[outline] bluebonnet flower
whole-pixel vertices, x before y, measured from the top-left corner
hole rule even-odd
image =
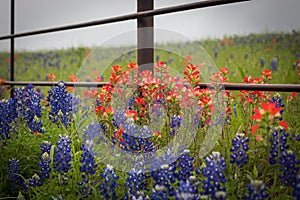
[[[264,58],[260,58],[260,65],[263,69],[265,62]]]
[[[293,133],[292,135],[291,133],[290,140],[293,140],[300,141],[300,134],[297,134]]]
[[[84,152],[81,155],[81,157],[80,161],[82,164],[82,166],[80,166],[80,172],[92,175],[94,175],[98,166],[96,163],[94,156],[92,154],[87,147],[83,144],[81,148]]]
[[[160,61],[160,56],[158,55],[156,55],[156,62]]]
[[[137,126],[131,118],[127,119],[123,112],[117,111],[116,111],[114,115],[113,123],[116,128],[122,127],[122,135],[119,142],[118,140],[117,142],[117,137],[116,135],[117,131],[116,129],[115,134],[112,138],[114,144],[119,143],[118,145],[122,146],[123,150],[133,152],[141,152],[145,153],[154,152],[155,148],[154,143],[150,140],[151,138],[151,133],[147,126],[143,126],[141,127]]]
[[[14,98],[16,99],[17,103],[17,109],[19,114],[25,121],[31,132],[38,132],[42,133],[44,132],[43,125],[39,118],[41,117],[41,109],[40,100],[41,98],[39,93],[35,91],[34,90],[33,85],[29,84],[24,88],[16,88],[14,91]]]
[[[296,178],[296,182],[294,187],[293,190],[293,196],[294,196],[296,200],[299,200],[300,198],[300,174],[298,174]]]
[[[269,195],[265,193],[265,190],[266,188],[262,181],[258,180],[253,180],[248,186],[248,194],[244,196],[244,200],[251,200],[255,199],[262,200],[268,198]]]
[[[17,158],[11,158],[13,159],[9,159],[8,170],[8,184],[11,185],[12,189],[16,189],[18,185],[19,186],[23,185],[23,181],[20,175],[20,165],[19,160],[15,159]]]
[[[181,125],[181,117],[178,115],[174,115],[173,117],[172,115],[172,120],[169,125],[170,125],[171,130],[170,135],[172,135],[172,136],[176,134],[176,128],[179,128]]]
[[[116,199],[116,189],[118,185],[116,181],[120,177],[116,175],[114,171],[113,166],[110,165],[106,165],[108,166],[104,169],[104,173],[101,174],[101,177],[105,179],[99,187],[101,196],[102,194],[104,199]]]
[[[234,106],[233,109],[235,117],[237,117],[237,104],[238,103],[234,102]]]
[[[150,196],[151,199],[156,200],[170,199],[170,197],[164,185],[155,185],[153,189],[152,190],[152,194]]]
[[[244,58],[244,59],[248,59],[248,53],[245,53]]]
[[[226,192],[222,191],[220,191],[216,192],[216,193],[215,197],[216,195],[216,200],[224,200],[228,197],[227,196]]]
[[[230,59],[234,59],[234,54],[232,52],[230,55]]]
[[[88,198],[93,194],[93,190],[91,186],[91,184],[95,184],[96,182],[93,183],[89,182],[89,175],[87,174],[82,174],[81,179],[81,181],[76,184],[79,186],[79,192],[76,193],[76,195],[80,195],[81,197]]]
[[[160,194],[165,194],[169,197],[175,196],[176,192],[174,188],[174,187],[170,184],[175,183],[176,179],[175,172],[175,167],[172,165],[167,164],[163,164],[158,170],[154,171],[151,172],[151,178],[152,176],[154,183],[155,181],[155,186],[156,186],[161,189],[162,188],[164,189],[160,190],[156,190],[155,188],[155,192],[151,195],[151,198],[155,198],[153,197],[157,195],[156,193],[158,192]]]
[[[219,51],[218,48],[215,48],[214,53],[214,58],[217,59]]]
[[[278,94],[273,95],[271,100],[270,103],[276,103],[276,108],[280,108],[279,107],[283,108],[284,106],[283,101],[282,103],[283,99],[280,95],[281,94],[276,93]],[[284,109],[282,109],[280,110],[280,114],[281,116],[284,111]],[[276,118],[281,121],[282,119],[282,117],[278,117],[280,118]]]
[[[178,180],[181,181],[187,181],[191,175],[191,174],[193,170],[193,163],[194,159],[195,158],[191,157],[190,152],[189,150],[184,150],[183,154],[180,156],[176,163],[176,169],[179,171],[176,174]]]
[[[274,57],[273,60],[272,59],[270,66],[271,64],[271,70],[274,71],[272,72],[277,71],[278,64],[278,60],[277,57]]]
[[[295,186],[297,181],[296,178],[299,171],[299,167],[300,161],[296,159],[296,154],[294,151],[288,150],[287,151],[283,151],[279,159],[280,169],[281,173],[279,176],[280,181],[285,185],[288,186]]]
[[[274,129],[272,133],[272,135],[270,139],[271,144],[269,162],[272,166],[273,165],[277,163],[278,156],[281,155],[282,152],[289,149],[289,147],[287,144],[287,139],[289,135],[286,131],[285,129],[280,128],[278,129]]]
[[[75,110],[73,106],[75,105],[78,100],[71,94],[66,91],[66,87],[65,82],[61,81],[59,81],[57,86],[50,89],[48,93],[47,100],[48,101],[50,106],[51,106],[51,109],[49,113],[49,118],[53,120],[51,121],[54,123],[58,123],[60,118],[60,120],[66,127],[69,127],[70,123],[71,121],[72,123],[72,114],[77,111]]]
[[[37,187],[42,186],[41,178],[36,174],[35,174],[30,178],[28,180],[28,186],[32,188],[33,188]]]
[[[244,134],[237,134],[235,138],[233,139],[232,140],[232,146],[230,149],[231,153],[230,158],[231,158],[230,163],[238,165],[243,165],[247,164],[248,160],[248,156],[246,153],[249,149],[248,145],[249,143],[249,137],[244,138]]]
[[[147,177],[145,173],[141,170],[138,170],[134,168],[127,172],[128,176],[124,185],[127,187],[126,197],[123,199],[144,199],[146,196],[142,191],[146,189],[146,181]]]
[[[55,156],[54,161],[55,163],[53,167],[60,173],[64,173],[63,172],[67,173],[70,169],[71,165],[70,164],[72,158],[71,153],[71,149],[70,145],[72,142],[73,141],[69,140],[68,136],[65,135],[64,137],[60,135],[59,136],[60,140],[56,143],[57,150],[55,150]]]
[[[191,176],[188,181],[180,181],[178,188],[176,192],[175,200],[194,200],[199,199],[198,190],[198,188],[199,182],[196,181],[196,177],[195,176]]]
[[[223,173],[223,172],[226,168],[225,158],[221,157],[221,156],[219,152],[212,152],[211,156],[206,157],[206,166],[203,170],[203,171],[202,175],[206,178],[201,182],[203,183],[202,187],[204,191],[201,195],[207,195],[209,198],[216,199],[216,193],[220,191],[225,191],[226,189],[222,187],[222,185],[221,184],[226,182],[226,179]]]
[[[16,99],[13,99],[9,98],[8,100],[4,100],[0,101],[0,114],[1,112],[0,119],[0,140],[9,139],[10,137],[9,135],[11,131],[12,132],[15,120],[18,118],[18,113],[16,107],[17,109]]]
[[[38,164],[40,171],[38,175],[43,179],[49,178],[50,174],[49,174],[51,170],[50,165],[51,160],[50,155],[50,151],[52,146],[51,142],[45,141],[40,145],[41,152],[40,157],[40,162]]]
[[[86,144],[86,148],[94,155],[96,154],[93,150],[94,144],[98,145],[102,141],[106,142],[106,136],[105,138],[106,128],[104,124],[96,123],[93,122],[89,124],[87,128],[83,130],[84,134],[83,133],[83,138]]]

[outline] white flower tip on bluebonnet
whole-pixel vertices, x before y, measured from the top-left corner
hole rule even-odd
[[[169,165],[167,164],[163,164],[162,166],[161,164],[161,169],[168,169],[169,167]]]
[[[189,179],[191,181],[195,181],[196,180],[196,176],[190,176]]]
[[[108,164],[107,165],[107,169],[111,171],[113,170],[113,166]]]
[[[185,155],[186,154],[190,153],[190,150],[186,149],[184,151]]]
[[[93,140],[87,139],[85,143],[86,143],[86,146],[89,151],[93,146],[94,145],[94,141]]]
[[[163,191],[165,187],[166,186],[160,185],[155,185],[155,190],[158,191]]]
[[[244,133],[237,133],[236,135],[243,138],[245,135]]]

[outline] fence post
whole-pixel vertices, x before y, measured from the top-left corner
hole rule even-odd
[[[154,56],[154,33],[153,29],[154,23],[153,16],[149,16],[145,17],[138,17],[137,20],[137,49],[138,47],[137,53],[139,69],[140,72],[147,70],[154,72],[153,68]],[[137,11],[139,12],[143,11],[152,10],[154,9],[154,1],[152,0],[137,0]]]
[[[13,36],[10,40],[10,81],[14,81],[14,59],[15,43],[15,39]],[[15,0],[11,0],[11,22],[10,33],[13,34],[14,34],[15,30]],[[11,97],[13,97],[13,85],[11,88]]]

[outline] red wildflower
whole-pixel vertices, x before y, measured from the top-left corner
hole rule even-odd
[[[289,96],[287,96],[287,98],[292,100],[295,96],[296,98],[296,92],[291,92],[293,93]]]
[[[145,99],[140,97],[137,97],[135,100],[135,105],[144,105],[145,103]]]
[[[122,72],[122,67],[120,66],[113,66],[112,68],[112,72],[118,73],[118,74]]]
[[[263,140],[262,135],[257,135],[256,138],[256,140],[261,141]]]
[[[138,68],[138,65],[135,63],[130,63],[127,65],[127,69],[130,70],[134,70]]]
[[[70,92],[75,90],[73,89],[75,88],[67,86],[66,89],[66,90]]]
[[[51,81],[55,81],[56,77],[54,74],[50,73],[47,77],[47,80]]]
[[[263,71],[262,72],[262,79],[268,80],[272,80],[272,72],[269,70],[265,70]]]
[[[136,120],[139,118],[137,117],[138,113],[134,110],[128,110],[127,112],[126,110],[125,116],[130,118],[134,118],[132,119]]]
[[[288,126],[287,122],[283,121],[278,121],[278,124],[287,130],[288,130]]]
[[[98,106],[97,108],[96,106],[95,113],[98,114],[102,114],[103,112],[103,107],[102,106]]]
[[[278,117],[281,116],[280,111],[281,111],[281,107],[276,108],[276,103],[270,103],[262,102],[262,109],[258,110],[257,109],[253,111],[257,114],[255,114],[250,118],[253,120],[259,121],[264,117],[262,116],[267,115],[270,122],[272,122],[274,121],[274,117]]]
[[[252,126],[252,131],[251,129],[252,134],[255,134],[259,128],[259,126],[260,125],[256,124]]]
[[[70,74],[69,77],[70,81],[73,82],[80,82],[80,79],[74,75],[72,74]]]

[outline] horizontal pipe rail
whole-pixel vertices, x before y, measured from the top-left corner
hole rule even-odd
[[[218,85],[225,88],[223,89],[227,90],[237,90],[258,91],[269,91],[288,92],[300,92],[300,84],[252,84],[230,83],[222,83]],[[5,85],[12,85],[10,86],[16,85],[20,86],[24,85],[31,84],[34,86],[55,86],[59,83],[55,82],[39,82],[17,81],[6,81],[2,84]],[[65,82],[66,86],[75,87],[101,87],[110,83],[106,82]],[[213,86],[212,84],[208,83],[201,83],[197,85],[201,88],[209,88]]]
[[[111,23],[119,22],[123,21],[136,19],[139,17],[145,17],[149,16],[160,15],[177,12],[195,9],[208,7],[221,5],[242,2],[249,1],[251,0],[206,0],[208,1],[204,1],[187,4],[157,9],[148,11],[144,11],[131,14],[123,15],[115,17],[104,19],[97,20],[69,25],[56,27],[52,28],[44,29],[33,31],[26,32],[7,35],[3,36],[0,36],[0,40],[4,40],[6,39],[23,37],[48,33],[62,31],[87,27],[106,24]]]

